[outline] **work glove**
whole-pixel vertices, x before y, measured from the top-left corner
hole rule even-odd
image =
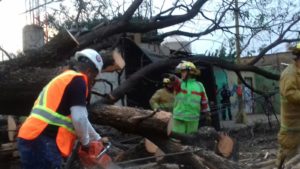
[[[154,110],[152,111],[156,112],[160,112],[162,110],[159,108],[154,108]]]

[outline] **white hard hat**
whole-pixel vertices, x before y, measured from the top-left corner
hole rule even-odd
[[[103,66],[103,62],[102,58],[98,52],[92,49],[85,49],[80,51],[79,51],[75,53],[75,59],[77,60],[81,57],[85,57],[89,59],[95,66],[97,68],[99,73],[101,72]]]

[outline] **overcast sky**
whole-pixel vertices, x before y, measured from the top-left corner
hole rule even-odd
[[[0,44],[3,48],[9,52],[14,52],[22,48],[22,27],[25,25],[26,21],[25,15],[20,15],[20,13],[25,11],[24,3],[21,3],[23,0],[20,3],[20,0],[2,0],[0,3],[0,19],[1,23],[0,30]]]
[[[26,9],[25,4],[25,0],[2,0],[0,3],[0,18],[2,25],[0,28],[0,44],[3,48],[9,52],[14,52],[22,50],[22,31],[23,27],[31,21],[29,16],[23,13]],[[208,39],[211,39],[211,37],[205,37],[201,38],[206,40],[200,40],[192,46],[195,52],[200,52],[205,51],[203,46],[205,43],[205,50],[209,49],[210,47],[207,46],[207,38]],[[197,30],[192,27],[189,27],[189,24],[185,26],[180,29],[191,32],[195,32]],[[164,3],[163,10],[168,8],[172,5],[172,1],[166,0]],[[155,6],[160,7],[162,6],[163,1],[154,0]],[[174,27],[171,27],[160,30],[160,32],[166,32],[174,29]],[[211,47],[214,47],[217,41],[210,41]],[[190,40],[189,37],[185,39]],[[205,24],[203,21],[201,24]]]

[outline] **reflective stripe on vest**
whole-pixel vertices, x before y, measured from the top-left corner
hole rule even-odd
[[[294,132],[300,132],[300,127],[287,127],[286,125],[282,124],[281,123],[280,129],[281,131]]]
[[[176,117],[179,117],[187,119],[190,121],[196,120],[196,122],[199,118],[199,115],[192,114],[188,114],[185,112],[177,112],[176,115]]]
[[[32,116],[49,124],[50,124],[66,128],[66,129],[74,134],[75,133],[71,118],[60,114],[48,108],[47,107],[46,102],[47,104],[47,98],[49,86],[51,86],[53,82],[59,78],[61,76],[58,76],[52,80],[51,81],[42,91],[39,96],[37,105],[34,106],[31,113]],[[82,75],[80,74],[72,71],[68,71],[67,73],[75,75]]]
[[[287,125],[283,124],[283,120],[281,120],[281,124],[280,129],[281,131],[292,132],[300,132],[300,125],[299,123],[299,127],[288,127]],[[290,120],[297,119],[297,117],[293,117],[296,115],[290,115],[288,116],[290,117],[286,117],[289,115],[285,115],[286,116],[281,118],[283,119],[284,117],[286,120]],[[284,103],[288,103],[288,101],[286,97],[281,95],[280,96],[281,102]]]
[[[73,133],[75,133],[74,128],[72,122],[73,121],[69,118],[53,111],[52,110],[42,106],[38,105],[39,106],[35,106],[31,112],[31,114],[32,116],[48,123],[49,124],[50,124],[66,128],[69,131]]]
[[[19,130],[18,137],[28,140],[32,140],[36,138],[44,131],[48,124],[58,126],[58,129],[56,137],[56,143],[63,157],[69,156],[72,150],[74,142],[76,138],[72,122],[71,115],[68,116],[60,114],[57,110],[63,96],[68,85],[74,77],[81,77],[85,80],[86,89],[88,89],[88,80],[86,75],[69,70],[59,75],[49,82],[44,88],[39,95],[35,102],[30,115],[25,121],[22,125]],[[88,92],[86,90],[86,98]]]

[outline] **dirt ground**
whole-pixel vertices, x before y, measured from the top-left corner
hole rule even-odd
[[[270,168],[270,169],[275,167],[275,165],[274,161],[276,158],[277,151],[278,147],[277,138],[277,129],[271,129],[273,130],[259,131],[253,132],[253,136],[251,133],[247,138],[247,136],[239,137],[239,162],[241,166],[245,166],[251,168],[261,168],[266,167]]]
[[[279,125],[274,115],[270,119],[270,123],[265,115],[250,115],[248,119],[248,125],[236,124],[228,124],[231,122],[223,122],[223,127],[226,126],[226,130],[238,141],[239,145],[239,164],[245,168],[257,169],[262,168],[267,169],[271,169],[275,168],[275,161],[278,147],[277,138],[277,134],[279,129]]]

